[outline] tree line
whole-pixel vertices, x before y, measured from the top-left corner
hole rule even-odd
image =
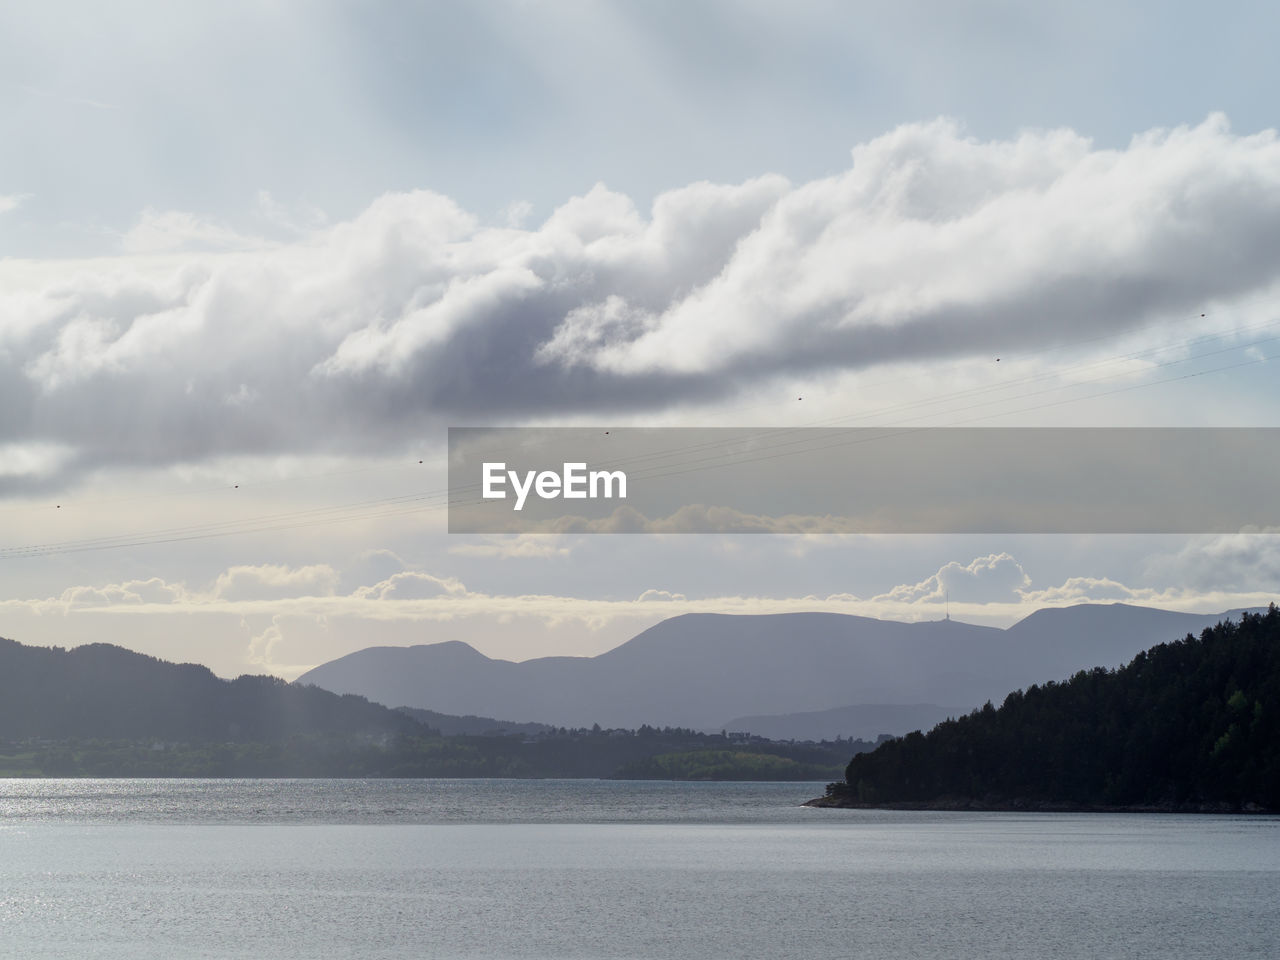
[[[1280,612],[1273,603],[1265,614],[1244,614],[1239,622],[1222,622],[1198,636],[1154,646],[1120,669],[1083,670],[1064,682],[1050,682],[1010,693],[998,709],[990,702],[968,715],[943,722],[926,734],[918,731],[853,757],[847,766],[844,782],[828,786],[828,799],[852,804],[921,803],[995,806],[1029,804],[1115,807],[1280,809]]]

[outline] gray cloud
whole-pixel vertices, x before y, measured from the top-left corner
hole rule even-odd
[[[1262,531],[1248,532],[1193,538],[1174,552],[1158,554],[1148,559],[1145,573],[1150,579],[1186,584],[1189,588],[1203,590],[1249,590],[1274,591],[1280,582],[1280,530],[1269,529]]]
[[[647,215],[603,185],[567,202],[538,227],[486,226],[447,197],[425,191],[385,195],[352,220],[267,244],[189,214],[148,210],[117,257],[83,261],[0,262],[0,446],[53,445],[65,455],[38,483],[57,483],[100,464],[167,464],[229,454],[364,453],[404,449],[449,424],[595,412],[608,415],[726,397],[763,379],[858,369],[884,362],[1043,346],[1100,331],[1138,330],[1202,307],[1253,297],[1280,281],[1280,147],[1273,132],[1235,136],[1219,116],[1199,126],[1143,134],[1122,150],[1100,150],[1070,131],[1027,132],[1009,141],[977,142],[946,121],[905,126],[855,148],[849,170],[797,186],[771,175],[732,185],[697,183],[660,195]],[[11,488],[36,481],[5,476]]]

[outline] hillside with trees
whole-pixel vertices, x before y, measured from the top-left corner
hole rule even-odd
[[[0,776],[97,777],[659,777],[677,779],[827,779],[837,774],[852,751],[872,748],[872,743],[847,739],[820,743],[779,743],[741,733],[705,733],[683,728],[643,726],[637,729],[558,728],[536,723],[506,723],[483,717],[458,717],[429,711],[393,710],[355,695],[344,695],[267,676],[244,676],[228,681],[197,664],[174,664],[111,645],[89,644],[72,649],[33,647],[0,638]]]
[[[1064,682],[1048,682],[1009,694],[998,709],[990,703],[966,716],[941,723],[926,734],[917,731],[852,758],[843,783],[834,783],[816,806],[932,806],[940,808],[1113,808],[1190,810],[1280,810],[1280,610],[1273,604],[1265,614],[1245,613],[1238,622],[1224,621],[1196,636],[1152,647],[1119,669],[1082,671]]]
[[[242,676],[232,681],[219,678],[206,667],[195,664],[175,664],[109,644],[93,643],[70,649],[29,646],[0,637],[0,736],[11,740],[33,738],[50,739],[157,740],[191,742],[278,743],[297,736],[357,736],[381,738],[425,732],[415,719],[353,695],[337,695],[317,688],[292,684],[272,676]]]

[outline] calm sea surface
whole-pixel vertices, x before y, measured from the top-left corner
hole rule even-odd
[[[798,804],[821,791],[822,784],[691,784],[578,781],[410,781],[0,780],[0,956],[19,958],[643,958],[1235,958],[1280,956],[1280,818],[1200,816],[895,813],[806,809]]]

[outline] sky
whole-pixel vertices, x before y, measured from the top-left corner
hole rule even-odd
[[[1195,536],[731,534],[448,535],[445,440],[449,426],[1280,426],[1280,153],[1273,96],[1280,72],[1266,48],[1280,15],[1265,4],[834,2],[271,2],[94,4],[56,1],[0,8],[0,636],[48,646],[110,641],[163,658],[286,677],[367,645],[465,640],[490,656],[594,655],[679,612],[828,610],[909,620],[952,617],[1002,626],[1048,604],[1124,601],[1204,613],[1268,603],[1280,592],[1280,542],[1253,529]]]

